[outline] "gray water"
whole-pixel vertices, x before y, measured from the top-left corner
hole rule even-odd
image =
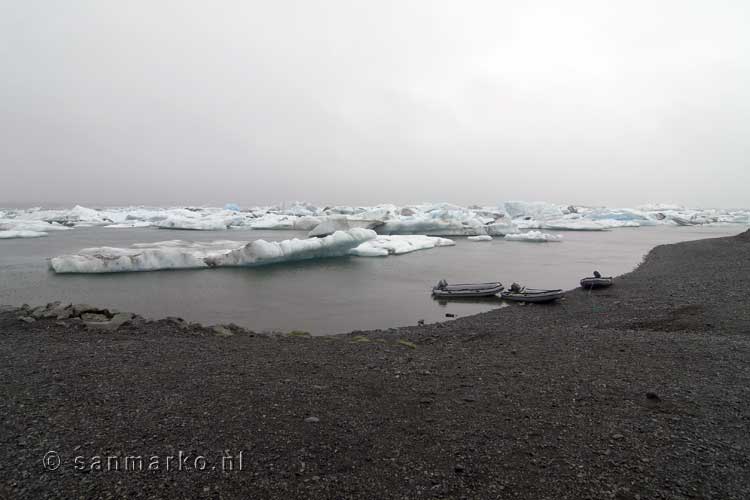
[[[0,304],[38,304],[57,300],[106,306],[155,318],[175,316],[208,324],[233,322],[256,330],[305,330],[317,335],[350,331],[413,325],[423,318],[427,323],[446,320],[446,312],[461,316],[482,312],[501,306],[501,301],[453,302],[441,303],[432,299],[429,291],[440,278],[452,282],[500,281],[508,286],[513,280],[532,288],[576,288],[579,280],[596,269],[609,276],[630,272],[650,249],[659,244],[737,234],[747,228],[736,226],[712,227],[664,227],[622,228],[606,232],[563,232],[563,243],[506,242],[499,237],[490,242],[472,242],[462,238],[453,238],[457,245],[384,258],[347,257],[276,265],[259,268],[234,268],[85,275],[57,275],[49,271],[47,259],[93,246],[116,246],[179,239],[197,241],[228,239],[247,241],[255,239],[278,240],[305,236],[301,232],[236,230],[213,232],[163,230],[152,228],[124,229],[84,228],[52,233],[48,238],[0,240]]]

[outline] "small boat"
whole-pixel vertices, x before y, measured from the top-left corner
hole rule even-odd
[[[441,280],[432,290],[433,297],[440,298],[465,298],[488,297],[496,295],[504,289],[503,285],[499,282],[468,284],[448,284],[445,280]]]
[[[551,302],[564,297],[564,292],[560,289],[544,290],[546,289],[530,289],[525,287],[518,290],[509,290],[501,293],[501,297],[505,300],[528,303],[544,303]]]
[[[614,280],[613,277],[603,277],[598,271],[594,271],[593,276],[584,278],[580,282],[582,288],[587,289],[601,288],[608,287],[612,285]]]

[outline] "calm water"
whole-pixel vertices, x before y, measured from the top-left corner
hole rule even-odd
[[[659,244],[737,234],[747,228],[734,227],[651,227],[624,229],[595,233],[565,231],[563,243],[536,244],[495,240],[491,242],[471,242],[463,238],[453,238],[458,245],[384,258],[342,258],[274,265],[263,268],[165,271],[96,275],[56,275],[48,269],[48,258],[93,246],[127,246],[133,243],[178,239],[200,241],[231,239],[247,241],[252,239],[281,240],[305,235],[294,231],[262,231],[240,230],[216,232],[169,231],[150,228],[130,229],[80,228],[37,239],[0,240],[0,304],[44,303],[56,300],[104,305],[156,318],[171,315],[205,323],[233,322],[257,330],[304,330],[319,334],[410,325],[421,319],[431,322],[445,320],[446,312],[461,316],[481,312],[500,306],[499,302],[451,302],[444,305],[430,298],[430,289],[441,277],[451,282],[500,281],[508,286],[513,280],[530,287],[570,289],[576,287],[579,279],[596,269],[607,275],[618,275],[632,270],[651,248]]]

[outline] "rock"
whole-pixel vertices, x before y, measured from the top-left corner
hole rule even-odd
[[[89,312],[91,313],[104,314],[108,316],[108,310],[96,307],[86,304],[76,304],[71,306],[72,310],[72,316],[77,317],[83,316],[81,315]]]
[[[646,405],[649,406],[653,407],[658,405],[661,403],[661,399],[656,393],[652,392],[647,392],[646,395]]]
[[[465,472],[465,466],[462,464],[456,464],[454,467],[454,471],[459,474]]]
[[[37,320],[32,317],[28,316],[21,316],[19,319],[24,322],[30,324],[35,322]]]
[[[169,323],[182,329],[186,329],[189,328],[189,324],[183,318],[177,317],[168,317],[164,319]]]
[[[107,315],[90,312],[88,312],[81,314],[81,318],[84,322],[89,323],[101,323],[108,322],[109,319]]]
[[[116,329],[123,325],[131,321],[136,316],[130,313],[118,313],[113,316],[109,322],[111,324],[116,325]]]
[[[305,421],[307,423],[317,423],[320,421],[318,417],[312,416],[305,418],[304,422]]]
[[[30,312],[30,316],[35,319],[42,319],[47,310],[46,306],[37,306],[37,307],[31,310]]]
[[[215,335],[217,336],[226,337],[233,336],[234,334],[231,330],[226,327],[222,325],[216,325],[211,328]]]
[[[73,310],[71,306],[69,306],[59,311],[55,318],[58,320],[64,320],[73,317]]]
[[[445,313],[445,317],[449,317],[452,318],[457,316],[453,313]]]
[[[621,440],[625,437],[621,434],[617,433],[611,436],[613,440]]]
[[[425,324],[425,320],[423,319],[421,319],[417,321],[417,323],[419,326],[423,326]]]
[[[58,305],[48,309],[44,315],[45,318],[66,319],[70,316],[71,312],[69,308],[71,304],[58,304]]]

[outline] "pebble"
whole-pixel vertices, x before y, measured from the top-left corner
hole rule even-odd
[[[321,420],[319,418],[314,416],[306,417],[304,421],[307,423],[317,423]]]

